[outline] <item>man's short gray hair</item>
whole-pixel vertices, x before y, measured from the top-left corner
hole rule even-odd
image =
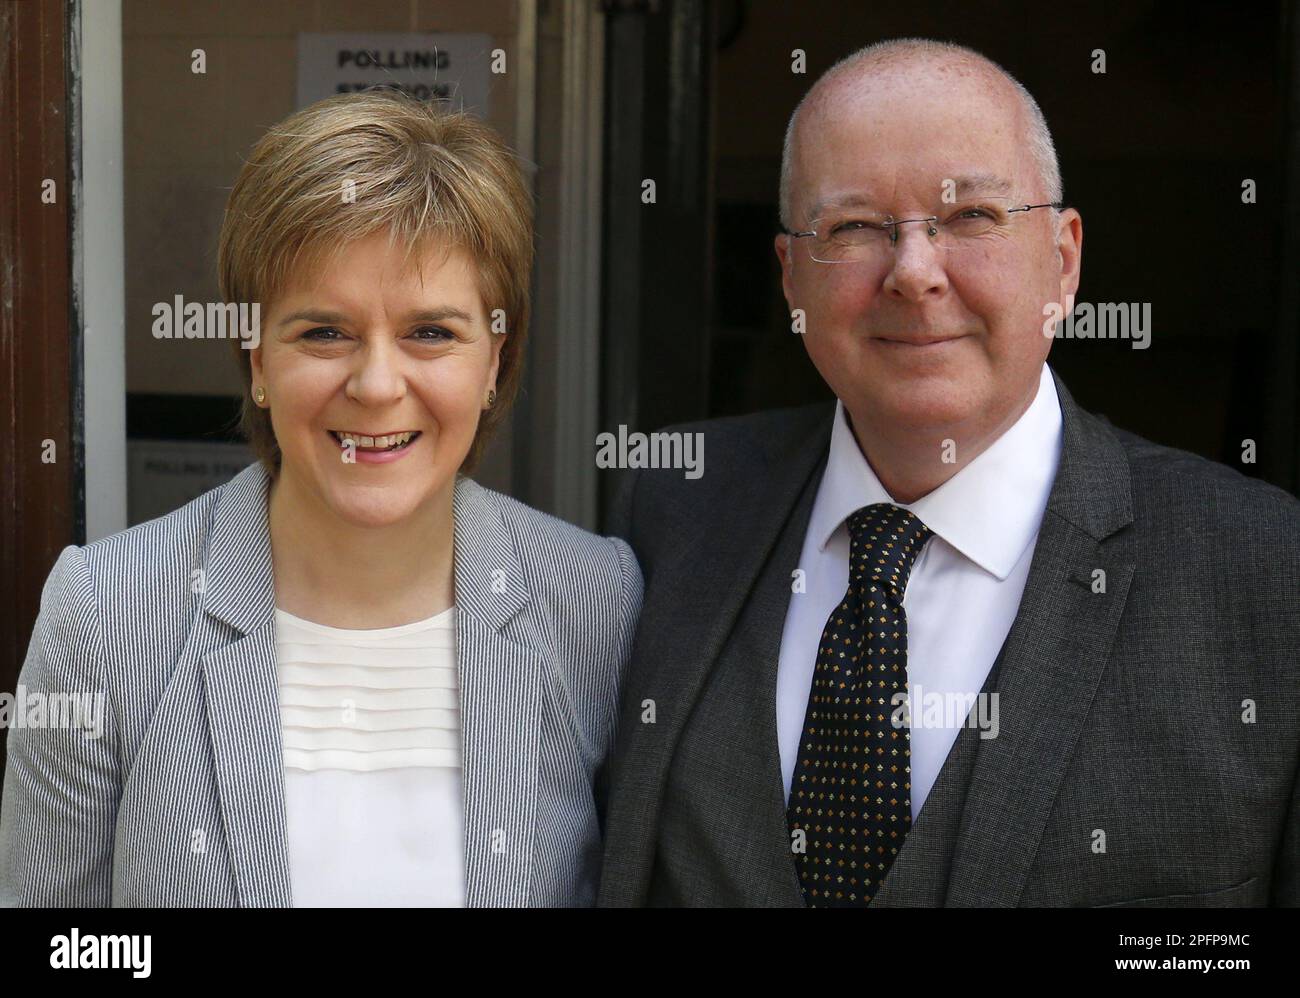
[[[781,163],[779,204],[781,225],[788,231],[792,229],[792,166],[794,134],[801,109],[822,82],[848,71],[863,62],[879,60],[883,57],[917,55],[956,56],[985,65],[1004,77],[1018,94],[1027,118],[1029,151],[1043,183],[1048,202],[1060,202],[1064,196],[1059,163],[1051,134],[1039,105],[1025,87],[998,64],[972,49],[957,44],[920,38],[904,38],[882,41],[866,46],[841,59],[822,75],[796,107],[791,116],[785,133]]]

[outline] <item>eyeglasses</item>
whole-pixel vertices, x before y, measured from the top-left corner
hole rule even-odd
[[[810,230],[787,233],[794,239],[808,238],[813,260],[825,263],[850,263],[876,258],[897,243],[899,225],[914,222],[925,222],[927,233],[940,248],[959,251],[979,246],[982,239],[1004,231],[1017,213],[1048,207],[1061,211],[1064,202],[1037,204],[1016,204],[1006,197],[985,197],[944,207],[942,216],[934,215],[908,219],[895,219],[892,215],[866,207],[856,208],[813,220]]]

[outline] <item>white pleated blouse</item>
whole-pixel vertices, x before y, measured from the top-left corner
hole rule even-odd
[[[341,629],[308,621],[276,608],[277,669],[284,751],[286,804],[291,881],[294,907],[408,906],[463,906],[464,900],[462,794],[458,679],[455,658],[454,608],[419,622],[381,629]]]

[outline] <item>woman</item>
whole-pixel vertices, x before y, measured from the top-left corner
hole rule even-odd
[[[49,577],[21,682],[26,690],[100,695],[106,705],[100,738],[56,727],[11,730],[0,829],[0,903],[49,906],[582,905],[593,903],[600,850],[601,785],[643,584],[630,548],[551,518],[464,478],[517,388],[527,318],[533,235],[530,198],[511,155],[487,126],[390,92],[330,97],[283,121],[256,145],[230,196],[219,246],[223,298],[261,304],[260,344],[232,343],[247,388],[242,425],[259,459],[228,483],[169,515],[61,554]]]

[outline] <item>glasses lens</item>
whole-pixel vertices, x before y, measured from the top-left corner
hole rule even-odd
[[[867,258],[889,245],[891,217],[887,213],[864,210],[856,210],[849,214],[815,220],[812,227],[815,233],[811,247],[813,258],[822,262],[850,262]]]
[[[940,214],[939,241],[949,247],[959,246],[1008,224],[1010,201],[989,198],[948,207]]]

